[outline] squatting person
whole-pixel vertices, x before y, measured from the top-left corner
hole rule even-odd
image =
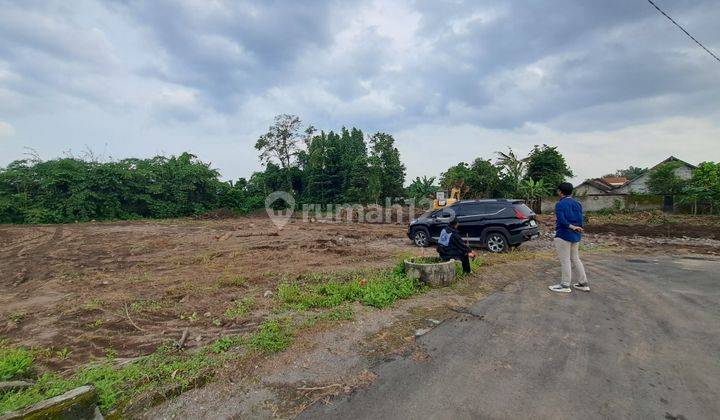
[[[571,292],[570,286],[578,290],[589,292],[590,290],[584,267],[579,257],[579,244],[581,240],[583,231],[583,212],[581,204],[572,198],[573,188],[572,184],[566,182],[560,184],[557,188],[557,194],[561,197],[555,207],[556,221],[556,232],[554,243],[561,266],[562,277],[560,284],[549,286],[550,291],[567,293]]]
[[[463,240],[458,230],[459,222],[454,218],[449,221],[449,226],[443,229],[438,241],[437,251],[441,259],[445,261],[452,259],[457,259],[461,261],[464,273],[471,273],[470,258],[475,258],[475,254]]]

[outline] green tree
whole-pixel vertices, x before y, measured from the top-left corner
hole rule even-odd
[[[707,203],[710,207],[710,212],[713,213],[715,207],[720,206],[720,163],[707,162],[703,162],[696,167],[693,171],[692,177],[683,192],[686,196],[686,201],[693,202],[693,213],[697,213],[697,206],[698,202],[703,203]]]
[[[498,187],[500,183],[500,169],[489,161],[478,157],[471,165],[470,170],[472,173],[472,177],[468,181],[470,188],[470,193],[473,197],[480,198],[491,198],[498,195]]]
[[[651,193],[660,195],[671,196],[681,194],[687,182],[676,174],[677,167],[678,168],[682,165],[678,162],[668,162],[660,165],[655,168],[649,173],[648,188]]]
[[[462,197],[471,192],[471,185],[475,176],[475,175],[470,168],[465,162],[461,162],[456,165],[451,167],[446,171],[441,174],[440,181],[441,187],[445,190],[449,190],[453,188],[459,188]]]
[[[542,180],[545,185],[553,188],[573,176],[573,172],[568,166],[562,154],[553,146],[544,145],[541,147],[536,144],[527,159],[527,168],[526,177],[532,179],[537,182]]]
[[[435,184],[436,177],[430,177],[430,178],[423,176],[422,178],[416,177],[407,188],[407,196],[416,200],[427,198],[433,198],[435,194],[440,188]]]
[[[406,169],[400,158],[399,150],[394,146],[394,139],[391,135],[384,133],[375,133],[370,140],[371,150],[370,155],[374,158],[370,162],[370,166],[375,165],[373,172],[378,176],[379,174],[380,197],[394,198],[404,196],[404,186]]]
[[[301,128],[302,123],[299,117],[293,115],[281,114],[275,117],[273,125],[270,126],[267,132],[259,137],[254,147],[261,152],[259,156],[262,162],[267,164],[274,160],[278,161],[282,170],[285,174],[286,183],[282,186],[289,189],[292,183],[290,171],[289,171],[294,159],[300,151],[300,148],[307,135],[311,133],[314,128],[310,127],[303,132]]]
[[[527,158],[520,159],[511,148],[508,148],[508,153],[496,152],[498,156],[497,165],[500,169],[500,174],[503,193],[507,196],[514,196],[518,193],[522,179],[524,178],[526,171]]]
[[[532,200],[546,196],[551,193],[551,188],[547,185],[546,185],[542,179],[535,181],[531,178],[528,178],[520,182],[520,187],[518,192],[520,193],[522,198],[529,202]]]
[[[649,170],[648,168],[644,168],[631,166],[625,169],[618,169],[615,173],[604,175],[607,176],[611,176],[624,177],[630,180],[637,178],[642,175],[648,172]]]

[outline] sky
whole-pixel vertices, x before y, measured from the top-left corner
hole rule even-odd
[[[481,157],[494,160],[497,151],[511,149],[524,156],[537,144],[558,145],[579,181],[630,166],[651,166],[671,155],[692,163],[720,160],[720,64],[644,0],[349,1],[95,0],[0,0],[0,167],[34,153],[44,160],[69,155],[108,160],[190,152],[220,171],[224,180],[245,177],[262,168],[254,144],[278,113],[296,114],[306,123],[327,131],[356,126],[368,134],[378,131],[393,134],[407,169],[408,181],[417,176],[437,176],[451,165]],[[654,0],[715,54],[720,54],[719,0]]]

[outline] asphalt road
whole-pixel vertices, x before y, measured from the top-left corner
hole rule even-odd
[[[591,293],[552,294],[547,289],[548,279],[559,276],[559,269],[533,275],[475,304],[472,313],[482,316],[448,320],[418,340],[430,357],[420,362],[410,357],[393,360],[376,368],[378,377],[372,386],[326,405],[318,404],[302,414],[301,418],[386,419],[546,418],[551,419],[633,418],[698,419],[720,418],[720,260],[703,257],[619,257],[587,257],[586,264],[592,288]]]

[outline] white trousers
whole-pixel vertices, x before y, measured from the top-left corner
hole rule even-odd
[[[554,243],[561,266],[562,279],[561,284],[568,287],[571,285],[574,275],[574,282],[584,285],[588,283],[584,267],[579,257],[579,242],[574,243],[555,237]]]

